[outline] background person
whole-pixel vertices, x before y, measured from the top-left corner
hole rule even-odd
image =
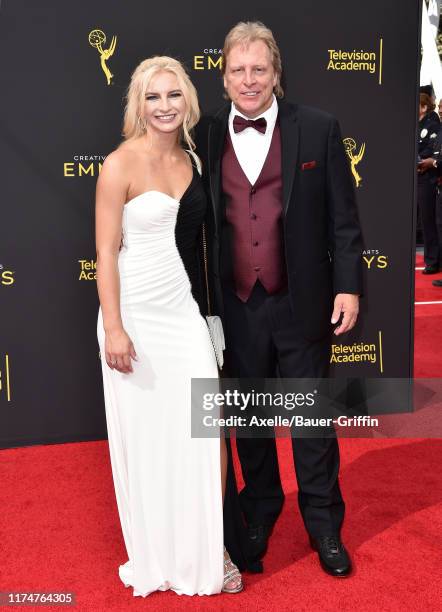
[[[427,165],[422,162],[431,157],[433,152],[434,143],[440,128],[440,121],[438,115],[434,111],[435,106],[428,94],[420,93],[418,139],[418,193],[417,197],[419,213],[421,217],[424,246],[424,258],[425,266],[422,274],[434,274],[439,272],[439,241],[436,220],[436,209],[437,179],[433,173],[427,171]]]

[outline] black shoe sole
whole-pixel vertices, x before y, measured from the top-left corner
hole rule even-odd
[[[343,579],[351,577],[352,569],[351,567],[346,573],[335,573],[331,570],[324,566],[320,559],[319,559],[321,567],[322,568],[324,572],[333,577]]]

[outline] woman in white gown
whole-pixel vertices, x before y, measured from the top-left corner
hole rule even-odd
[[[155,57],[144,61],[136,68],[129,87],[124,124],[124,142],[106,158],[97,184],[96,205],[97,279],[101,307],[98,319],[98,337],[101,350],[104,391],[110,453],[117,503],[128,559],[119,569],[120,578],[126,586],[132,586],[134,595],[146,596],[154,591],[171,589],[180,594],[235,593],[242,589],[241,575],[223,547],[223,509],[222,492],[225,485],[226,459],[224,439],[211,439],[191,438],[191,378],[218,377],[216,361],[206,323],[192,294],[192,284],[198,277],[197,245],[207,203],[194,158],[182,146],[192,151],[193,145],[189,132],[200,118],[196,91],[180,63],[169,57]]]

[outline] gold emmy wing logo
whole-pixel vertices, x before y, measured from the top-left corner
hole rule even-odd
[[[107,61],[114,53],[116,46],[117,37],[113,35],[110,45],[107,49],[103,49],[103,46],[106,42],[106,35],[102,30],[98,29],[94,29],[89,33],[88,38],[89,44],[97,49],[100,55],[100,61],[102,69],[106,77],[107,81],[107,85],[110,85],[113,77],[114,76],[109,69],[106,63]]]
[[[351,170],[354,177],[356,183],[356,187],[360,186],[362,178],[356,169],[356,167],[362,159],[364,155],[365,151],[365,143],[362,144],[358,153],[355,154],[357,147],[355,140],[352,138],[345,138],[343,141],[345,148],[347,154],[350,160],[351,164]]]

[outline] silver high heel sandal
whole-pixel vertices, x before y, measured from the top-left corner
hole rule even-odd
[[[237,566],[233,563],[225,547],[224,548],[224,578],[222,592],[230,594],[238,593],[242,591],[244,587],[242,581],[242,577]],[[229,587],[227,586],[229,583],[234,582],[239,577],[239,583],[234,587]]]

